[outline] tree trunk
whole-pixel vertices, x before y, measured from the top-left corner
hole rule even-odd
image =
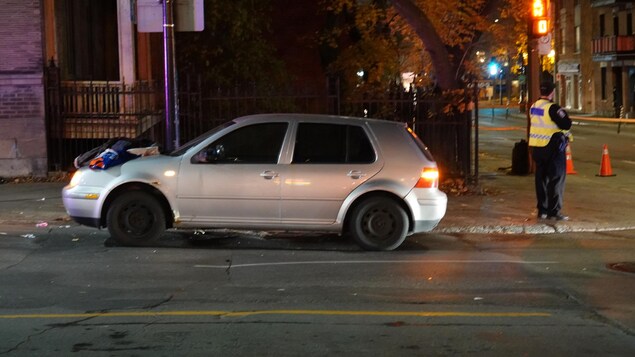
[[[390,0],[397,12],[411,25],[423,43],[427,52],[430,54],[433,67],[434,67],[438,87],[443,90],[456,89],[461,87],[459,80],[456,77],[457,67],[456,59],[451,57],[449,52],[442,40],[432,25],[425,13],[410,0]]]

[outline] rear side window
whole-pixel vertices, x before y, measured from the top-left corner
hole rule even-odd
[[[319,123],[300,123],[296,137],[296,141],[292,163],[297,164],[320,164],[371,163],[375,161],[375,152],[365,131],[359,126],[333,124]]]

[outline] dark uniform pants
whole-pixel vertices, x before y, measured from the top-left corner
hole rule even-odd
[[[535,186],[537,201],[538,214],[546,214],[551,217],[559,214],[562,208],[566,174],[566,138],[555,135],[546,147],[532,147],[532,157],[535,162]]]

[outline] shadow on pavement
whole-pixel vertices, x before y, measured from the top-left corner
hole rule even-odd
[[[334,234],[314,234],[291,232],[265,233],[248,231],[214,230],[198,230],[196,231],[169,231],[162,235],[158,242],[148,247],[159,248],[208,249],[231,249],[290,250],[323,251],[356,252],[365,252],[351,238]],[[408,239],[395,251],[421,251],[428,250],[425,246],[413,240]],[[104,242],[105,247],[115,247],[128,248],[119,244],[109,236]]]

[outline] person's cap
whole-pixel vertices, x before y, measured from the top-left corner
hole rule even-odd
[[[540,85],[540,91],[541,95],[547,95],[551,93],[555,88],[555,84],[551,82],[545,81],[547,82],[541,82]]]

